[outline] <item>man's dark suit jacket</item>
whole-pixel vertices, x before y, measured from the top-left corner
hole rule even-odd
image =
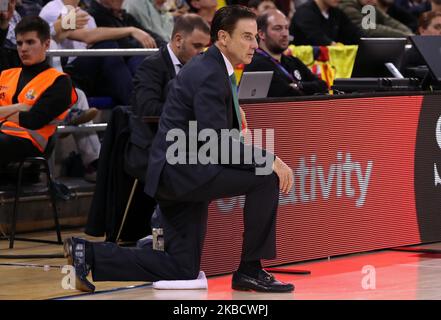
[[[150,196],[155,197],[161,179],[166,179],[171,190],[166,190],[171,197],[178,197],[195,190],[207,183],[217,175],[222,169],[222,165],[208,164],[179,164],[171,165],[167,163],[166,154],[168,147],[175,142],[166,140],[167,132],[172,129],[182,129],[188,137],[189,129],[189,121],[197,121],[198,132],[203,129],[215,129],[218,133],[222,129],[238,129],[239,125],[234,112],[233,98],[229,78],[223,57],[219,49],[214,44],[205,53],[195,57],[188,63],[184,67],[173,81],[160,119],[159,129],[152,146],[147,173],[145,191]],[[240,156],[240,164],[231,164],[227,166],[247,170],[251,170],[257,167],[254,157],[252,163],[246,165],[244,159],[245,148],[252,148],[235,139],[230,139],[230,147],[239,144]],[[219,146],[219,158],[222,150]],[[187,149],[186,155],[190,154]]]
[[[134,113],[139,116],[160,116],[167,96],[167,88],[169,81],[173,79],[176,75],[174,66],[166,45],[158,50],[159,51],[152,55],[148,56],[138,68],[133,80],[134,86],[134,93],[132,99],[132,104]]]
[[[134,77],[134,91],[132,97],[132,108],[133,114],[130,118],[130,137],[126,152],[126,171],[140,180],[144,182],[148,161],[150,148],[158,128],[158,124],[153,122],[147,123],[145,117],[160,117],[167,95],[169,83],[176,75],[172,61],[168,51],[167,46],[163,46],[159,51],[145,59],[139,67]]]
[[[358,44],[360,38],[364,34],[357,26],[353,24],[343,11],[338,8],[329,8],[329,17],[327,20],[323,15],[314,0],[309,0],[308,2],[300,6],[297,9],[291,21],[290,29],[290,33],[294,38],[293,43],[296,45],[302,45],[325,46],[330,45],[332,41],[344,43],[345,45]]]
[[[281,64],[292,76],[300,75],[300,79],[297,79],[301,87],[301,91],[297,90],[290,86],[292,80],[284,73],[281,70],[270,58],[256,52],[251,63],[244,68],[244,72],[257,71],[274,71],[268,94],[268,97],[284,97],[306,95],[312,95],[316,93],[327,93],[327,84],[316,76],[296,57],[282,55]]]

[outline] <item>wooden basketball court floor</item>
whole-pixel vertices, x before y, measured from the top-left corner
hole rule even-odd
[[[381,250],[372,252],[344,256],[282,266],[281,268],[292,268],[312,271],[310,275],[275,274],[279,280],[295,283],[296,288],[294,293],[272,294],[232,291],[231,286],[231,274],[208,277],[208,290],[154,290],[150,283],[136,282],[95,282],[97,290],[94,294],[87,294],[71,289],[62,289],[63,277],[62,268],[66,263],[65,258],[47,259],[0,259],[0,300],[21,299],[70,299],[107,300],[228,300],[292,300],[363,300],[386,300],[395,299],[412,300],[441,299],[441,254]],[[0,241],[0,255],[53,254],[62,254],[62,246],[17,241],[14,250],[8,250],[8,241]],[[54,232],[31,234],[38,239],[44,238],[54,239]],[[85,237],[81,230],[63,231],[63,237],[75,235]],[[419,246],[420,248],[441,249],[441,243]]]

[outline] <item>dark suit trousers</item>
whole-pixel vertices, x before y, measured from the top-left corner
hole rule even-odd
[[[279,197],[278,178],[274,173],[267,176],[256,176],[254,171],[248,171],[228,168],[224,168],[213,180],[193,192],[177,198],[170,194],[166,172],[162,175],[160,184],[157,194],[157,199],[160,206],[164,233],[165,252],[155,251],[150,248],[128,248],[120,247],[112,243],[93,243],[94,263],[92,271],[94,281],[152,281],[196,278],[200,268],[201,256],[206,230],[209,202],[216,199],[241,195],[246,195],[244,210],[244,230],[242,250],[242,261],[250,261],[275,258],[275,237],[276,217]]]

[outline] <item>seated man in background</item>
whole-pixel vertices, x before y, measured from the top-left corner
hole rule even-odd
[[[406,26],[393,18],[377,7],[377,0],[341,0],[339,7],[346,14],[353,24],[363,29],[366,37],[385,37],[389,38],[400,37],[405,37],[413,35],[412,31]],[[363,22],[366,14],[362,12],[363,7],[370,4],[375,10],[375,28],[363,28]]]
[[[283,52],[288,48],[289,40],[288,21],[285,15],[279,10],[269,10],[257,18],[259,41],[259,47],[256,52],[251,63],[245,67],[244,72],[257,71],[274,71],[268,94],[268,97],[281,97],[290,96],[311,95],[317,93],[327,93],[328,90],[325,82],[319,79],[296,57],[283,55]]]
[[[128,160],[133,171],[131,175],[141,177],[141,181],[144,180],[149,154],[145,147],[149,147],[156,133],[156,126],[146,124],[141,120],[145,117],[160,116],[162,112],[163,106],[166,100],[170,81],[177,75],[182,67],[194,56],[200,53],[210,43],[210,29],[207,23],[199,16],[195,14],[186,14],[177,18],[172,35],[172,39],[167,45],[163,47],[156,53],[147,57],[140,66],[134,78],[134,92],[132,98],[132,109],[134,116],[132,120],[131,135],[128,151]]]
[[[29,156],[40,156],[45,149],[49,139],[54,133],[56,129],[56,123],[63,121],[69,108],[77,99],[75,91],[68,76],[51,67],[46,60],[46,52],[50,44],[50,32],[49,25],[39,17],[26,17],[18,23],[15,29],[18,53],[23,67],[4,70],[0,75],[0,154],[0,165],[4,166],[12,162],[17,161]]]
[[[167,85],[170,80],[173,79],[183,66],[186,63],[194,56],[200,53],[209,44],[210,38],[210,29],[207,23],[199,16],[195,14],[187,14],[177,18],[173,31],[171,41],[156,53],[147,57],[140,66],[134,78],[134,93],[132,103],[135,113],[139,116],[160,116],[162,112],[162,108],[167,96]]]
[[[324,46],[333,45],[340,43],[347,45],[358,44],[360,39],[363,35],[363,31],[351,22],[347,16],[338,6],[340,0],[311,0],[298,7],[291,21],[290,30],[290,34],[295,37],[293,43],[296,45],[301,45]]]

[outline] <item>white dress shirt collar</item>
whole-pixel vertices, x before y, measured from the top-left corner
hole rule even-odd
[[[176,56],[171,48],[170,44],[167,44],[167,48],[173,64],[174,65],[176,76],[180,70],[181,69],[183,65]]]
[[[223,58],[227,69],[228,74],[229,78],[234,72],[234,68],[233,66],[226,56],[221,52]]]

